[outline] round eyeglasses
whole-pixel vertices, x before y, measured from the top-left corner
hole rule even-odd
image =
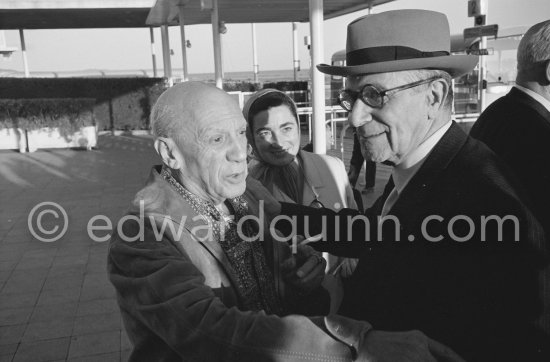
[[[369,84],[364,85],[359,92],[345,89],[340,91],[338,95],[338,103],[347,111],[352,111],[354,104],[358,98],[367,105],[373,108],[381,108],[383,107],[387,97],[391,94],[404,90],[412,88],[420,85],[429,83],[441,77],[433,77],[426,79],[406,84],[396,87],[384,90],[379,90],[376,86]]]

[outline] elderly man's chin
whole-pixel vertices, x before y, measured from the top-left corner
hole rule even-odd
[[[381,163],[386,162],[390,158],[388,153],[384,150],[374,149],[368,149],[362,148],[362,154],[365,160],[372,161],[372,162]]]
[[[242,174],[229,176],[225,178],[222,184],[223,189],[222,194],[226,199],[234,198],[241,195],[245,192],[246,186],[246,180],[247,172]]]

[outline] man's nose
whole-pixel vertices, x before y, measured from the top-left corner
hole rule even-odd
[[[352,127],[356,127],[354,128],[360,127],[365,124],[373,121],[372,114],[373,108],[369,106],[362,101],[361,100],[357,100],[348,116],[348,124]]]
[[[247,144],[246,140],[234,139],[230,148],[227,155],[229,161],[237,162],[241,162],[246,161],[247,157]]]

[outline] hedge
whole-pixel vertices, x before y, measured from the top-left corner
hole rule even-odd
[[[94,118],[99,130],[144,130],[149,129],[149,116],[152,107],[160,95],[168,86],[163,78],[151,78],[137,77],[135,78],[0,78],[0,99],[45,99],[92,98],[96,100],[93,106]],[[297,82],[289,81],[257,83],[242,81],[225,81],[223,90],[230,91],[255,92],[264,88],[274,88],[283,91],[307,91],[308,83],[304,81]],[[292,94],[296,102],[307,102],[307,92]]]
[[[82,127],[94,125],[93,111],[93,107],[95,103],[95,99],[85,98],[59,99],[54,98],[44,99],[36,98],[38,99],[0,99],[0,129],[7,128],[20,128],[26,130],[33,130],[46,127],[59,128],[61,134],[71,134]]]
[[[272,88],[283,91],[293,91],[308,90],[308,81],[284,81],[274,82],[256,83],[245,81],[225,81],[223,84],[223,89],[228,92],[233,91],[250,92],[254,92],[266,88]]]
[[[149,116],[151,108],[162,92],[167,88],[163,78],[0,78],[0,99],[30,99],[91,98],[95,99],[93,110],[95,120],[99,130],[110,130],[117,129],[124,130],[149,129]]]

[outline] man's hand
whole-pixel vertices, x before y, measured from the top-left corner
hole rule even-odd
[[[358,262],[359,259],[355,258],[346,258],[341,262],[342,264],[340,272],[340,276],[344,278],[347,278],[351,276],[355,270],[357,266]]]
[[[429,338],[419,331],[395,332],[388,332],[373,330],[368,327],[368,323],[355,320],[337,315],[332,315],[325,318],[325,325],[329,332],[337,339],[354,348],[356,352],[356,361],[381,362],[465,362],[462,358],[449,348]]]
[[[308,294],[320,286],[323,280],[326,262],[314,249],[307,245],[297,245],[296,250],[296,254],[292,255],[281,264],[282,275],[285,280],[285,282],[292,286],[301,294]]]
[[[381,362],[386,361],[390,362],[407,361],[416,361],[420,362],[433,361],[456,362],[464,362],[464,360],[449,348],[440,343],[429,338],[420,331],[394,332],[371,331],[367,334],[363,351],[359,351],[359,356],[364,355],[368,361],[376,361]]]

